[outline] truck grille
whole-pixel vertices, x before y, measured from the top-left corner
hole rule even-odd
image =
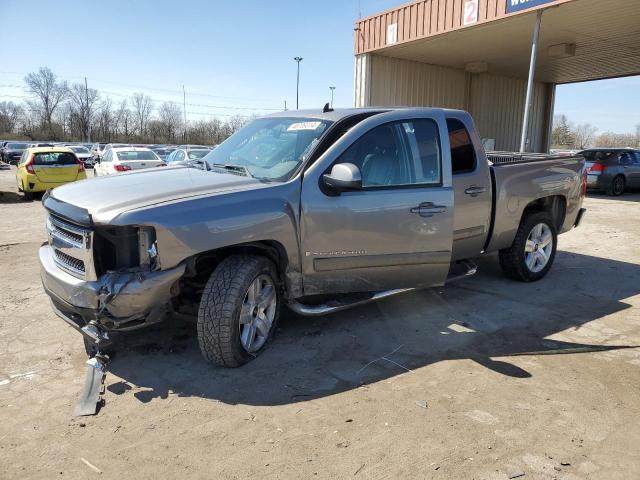
[[[48,241],[54,252],[54,261],[59,267],[72,275],[82,279],[91,281],[96,280],[96,276],[93,259],[93,240],[94,232],[90,229],[82,226],[69,223],[51,214],[47,220],[47,225]]]
[[[72,270],[84,276],[85,272],[85,266],[84,261],[78,259],[66,254],[59,250],[54,250],[54,252],[57,263],[62,264],[67,268]]]

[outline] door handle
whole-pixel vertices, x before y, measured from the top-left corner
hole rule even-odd
[[[447,209],[446,206],[438,205],[433,204],[435,203],[429,202],[425,202],[416,207],[411,208],[409,212],[420,215],[422,217],[428,218],[433,216],[435,214],[445,213]]]
[[[475,197],[481,194],[486,192],[486,188],[484,187],[472,185],[464,190],[465,194]]]

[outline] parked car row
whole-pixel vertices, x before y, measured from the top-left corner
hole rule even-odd
[[[32,148],[63,146],[71,148],[79,159],[88,168],[93,168],[105,154],[109,150],[113,148],[133,147],[138,148],[146,148],[155,153],[160,160],[167,161],[169,156],[177,150],[183,151],[184,155],[178,155],[179,160],[171,160],[174,161],[182,161],[186,159],[201,158],[200,152],[207,152],[216,147],[197,145],[137,144],[111,143],[48,142],[40,141],[36,142],[30,141],[20,141],[0,140],[0,160],[6,163],[17,165],[25,149]]]

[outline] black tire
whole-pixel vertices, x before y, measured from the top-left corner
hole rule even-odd
[[[620,196],[624,194],[626,183],[624,175],[617,175],[611,182],[606,191],[607,195],[614,196]]]
[[[549,214],[544,212],[529,214],[522,220],[513,243],[511,247],[500,251],[499,256],[500,264],[505,275],[512,279],[524,282],[531,282],[540,280],[546,275],[552,266],[555,258],[557,247],[557,229]],[[546,225],[549,229],[552,235],[552,249],[548,259],[547,263],[543,269],[537,272],[530,270],[526,262],[526,254],[525,249],[528,238],[534,227],[541,223]]]
[[[22,189],[23,199],[25,201],[32,201],[34,198],[34,193],[26,190],[25,189],[23,184],[23,191]]]
[[[232,255],[221,262],[210,276],[202,295],[198,312],[197,331],[199,345],[203,356],[210,362],[216,365],[226,367],[240,367],[262,352],[273,335],[278,319],[281,301],[275,265],[267,258],[255,255]],[[240,312],[249,287],[260,275],[268,275],[275,287],[276,303],[275,315],[265,343],[257,352],[249,353],[244,349],[240,340]]]

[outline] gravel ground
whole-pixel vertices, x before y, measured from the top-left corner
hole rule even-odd
[[[111,479],[135,473],[135,478],[302,478],[553,479],[640,479],[640,266],[640,194],[628,194],[620,199],[592,195],[585,203],[589,211],[581,227],[561,237],[559,254],[548,278],[536,284],[518,284],[502,277],[494,256],[481,260],[479,275],[443,289],[416,292],[319,319],[306,319],[285,311],[276,340],[260,358],[240,370],[222,370],[205,364],[198,350],[194,326],[177,320],[131,336],[112,363],[106,381],[105,405],[95,417],[73,418],[73,408],[84,380],[86,358],[79,335],[53,315],[40,284],[36,251],[45,238],[43,210],[39,202],[23,202],[15,190],[14,171],[0,171],[0,375],[0,478],[87,478],[99,475],[81,457]]]

